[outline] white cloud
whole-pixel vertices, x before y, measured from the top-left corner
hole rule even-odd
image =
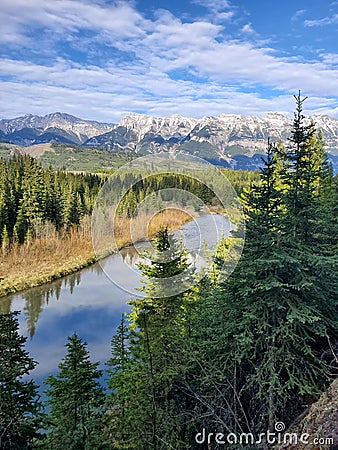
[[[255,32],[251,24],[252,23],[248,23],[243,26],[241,31],[244,33],[248,34],[252,34],[255,33]]]
[[[210,9],[213,10],[221,11],[225,9],[230,9],[231,7],[231,3],[227,0],[194,0],[194,4],[195,3]]]
[[[338,73],[335,54],[320,54],[317,61],[302,61],[297,58],[281,58],[274,49],[250,41],[254,31],[250,22],[241,27],[242,35],[246,35],[245,39],[239,40],[224,37],[224,26],[211,20],[208,16],[192,22],[185,22],[166,10],[158,10],[153,21],[146,19],[130,4],[120,2],[109,5],[76,0],[30,0],[2,0],[0,11],[1,23],[7,24],[8,35],[0,34],[0,39],[11,40],[12,46],[21,39],[25,44],[32,38],[36,45],[41,44],[41,54],[50,51],[51,57],[44,64],[7,57],[0,63],[0,73],[5,81],[0,86],[1,99],[0,114],[6,117],[30,112],[40,114],[60,110],[82,117],[116,122],[128,111],[145,112],[161,115],[176,113],[195,116],[200,116],[225,112],[262,113],[271,110],[286,111],[286,97],[290,96],[300,88],[308,95],[323,99],[322,105],[329,108],[331,103],[325,104],[324,98],[335,97],[338,90]],[[77,50],[90,44],[87,55],[94,55],[90,62],[71,62],[71,57],[62,54],[57,46],[63,44],[66,38]],[[204,5],[222,11],[232,6],[226,1],[200,0]],[[44,47],[45,42],[36,37],[33,30],[48,28],[54,42],[49,37],[48,46]],[[260,87],[283,94],[270,99],[265,99],[257,93]],[[114,47],[126,53],[119,59],[113,57],[109,61],[109,52]],[[82,34],[84,30],[93,32],[94,36],[89,40]],[[240,93],[242,85],[248,93]],[[105,43],[104,52],[101,44]]]
[[[327,17],[321,19],[307,20],[304,21],[304,25],[308,27],[325,26],[334,24],[338,24],[338,14],[334,14],[333,16]]]
[[[93,2],[74,0],[32,0],[28,2],[25,0],[1,0],[0,21],[2,31],[0,35],[0,41],[4,41],[19,42],[22,38],[24,41],[28,39],[26,33],[37,28],[48,29],[52,32],[60,34],[65,33],[73,33],[83,29],[92,30],[98,32],[104,32],[112,37],[127,38],[136,37],[140,38],[144,35],[147,26],[152,24],[127,3],[118,3],[112,6],[107,6]]]
[[[293,22],[298,20],[302,16],[306,13],[307,10],[305,9],[299,9],[301,10],[297,10],[291,18],[291,22],[292,20]]]
[[[0,117],[15,117],[28,112],[41,115],[58,110],[67,112],[83,118],[93,119],[111,122],[117,122],[125,115],[132,111],[161,116],[176,114],[198,117],[209,115],[218,115],[222,113],[237,113],[257,115],[276,110],[285,113],[293,110],[293,97],[287,94],[277,95],[267,99],[254,92],[243,93],[235,86],[225,86],[223,82],[211,81],[206,84],[171,79],[165,74],[156,69],[151,69],[148,73],[145,67],[121,68],[111,66],[108,71],[97,67],[73,67],[68,61],[60,61],[52,67],[32,66],[25,67],[24,63],[5,61],[0,68],[17,75],[15,80],[0,83]],[[324,106],[327,110],[334,105],[333,101],[325,103],[319,96],[315,103],[310,98],[309,105],[315,112]],[[291,92],[297,92],[298,86]]]
[[[210,12],[206,17],[213,23],[222,23],[230,21],[235,15],[235,11],[231,3],[227,0],[193,0],[194,3],[204,7]]]

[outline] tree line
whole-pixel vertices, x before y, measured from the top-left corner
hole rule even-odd
[[[155,243],[155,257],[150,265],[139,264],[144,281],[142,298],[131,300],[132,310],[122,321],[112,340],[112,357],[107,363],[107,392],[100,386],[98,363],[92,363],[84,342],[75,334],[68,339],[67,354],[60,364],[58,374],[47,378],[49,414],[39,416],[37,392],[33,382],[18,381],[21,375],[30,371],[35,364],[23,349],[24,339],[19,335],[15,313],[0,316],[0,434],[1,448],[96,449],[165,450],[180,449],[256,448],[253,442],[240,443],[224,441],[228,432],[233,436],[248,432],[256,436],[269,430],[273,432],[278,421],[290,424],[307,402],[315,400],[337,373],[334,351],[337,347],[338,289],[337,226],[338,184],[327,161],[322,137],[313,123],[307,125],[302,111],[304,99],[296,97],[296,110],[290,139],[285,145],[269,143],[259,180],[243,192],[242,198],[246,219],[246,240],[242,256],[233,274],[227,278],[223,270],[231,240],[223,240],[204,279],[198,285],[179,294],[160,296],[166,279],[180,274],[189,270],[188,255],[173,239],[166,228],[159,230]],[[202,444],[195,439],[204,429],[212,438]],[[222,444],[214,439],[216,433],[223,433]],[[170,253],[169,262],[163,261],[163,252]]]
[[[53,170],[52,168],[44,169],[35,159],[28,155],[16,155],[8,161],[0,158],[0,242],[2,246],[6,247],[15,242],[21,244],[31,238],[43,236],[54,230],[58,231],[65,227],[75,226],[79,224],[82,217],[91,213],[98,191],[103,183],[102,177],[91,174],[76,174]]]
[[[49,233],[76,226],[80,223],[81,219],[92,212],[98,192],[108,177],[89,173],[74,174],[60,170],[55,170],[51,167],[45,169],[32,157],[28,155],[16,155],[8,161],[0,158],[0,244],[5,251],[13,243],[21,244],[32,238],[48,236]],[[119,202],[118,214],[127,217],[131,217],[139,203],[148,195],[155,192],[154,201],[160,210],[164,201],[170,200],[168,192],[162,195],[157,191],[164,188],[176,188],[175,196],[182,196],[183,201],[188,191],[192,193],[210,205],[213,195],[212,191],[196,180],[187,176],[176,174],[149,176],[143,170],[140,174],[122,173],[114,179],[114,190],[112,194],[112,201]],[[242,171],[227,171],[227,176],[240,193],[248,181],[257,175]],[[114,195],[120,196],[115,200]]]
[[[152,174],[152,169],[146,170],[121,172],[114,176],[113,187],[115,188],[110,190],[109,197],[112,204],[118,205],[117,210],[118,215],[130,218],[137,212],[137,208],[148,196],[145,212],[159,211],[164,208],[166,203],[174,200],[178,204],[198,211],[201,205],[220,206],[220,203],[215,192],[220,187],[215,184],[221,180],[210,179],[210,185],[207,186],[198,172],[190,169],[186,174],[182,167],[182,173],[164,173]],[[258,172],[238,171],[220,168],[219,170],[223,173],[237,193],[241,194],[247,185],[252,181],[258,178]],[[207,164],[204,170],[208,170]]]

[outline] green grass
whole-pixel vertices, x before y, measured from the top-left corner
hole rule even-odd
[[[35,157],[46,168],[50,166],[56,169],[63,169],[69,171],[100,171],[113,170],[127,163],[136,156],[133,153],[125,150],[115,151],[111,151],[95,147],[84,147],[75,145],[59,144],[54,143],[50,145],[50,150],[45,149],[43,153]],[[26,147],[10,144],[0,143],[0,158],[9,159],[15,152],[24,153],[30,153],[35,146],[30,147]]]
[[[84,147],[72,145],[52,144],[53,152],[45,152],[42,156],[38,157],[39,162],[45,167],[51,166],[56,169],[62,169],[74,171],[98,171],[101,169],[115,169],[125,164],[133,158],[131,152],[120,150],[122,151],[112,151],[101,149],[94,147]]]

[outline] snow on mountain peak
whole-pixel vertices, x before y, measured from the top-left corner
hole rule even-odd
[[[270,112],[263,116],[248,116],[237,114],[221,114],[217,116],[205,116],[198,119],[175,114],[168,117],[156,117],[144,114],[132,113],[122,118],[119,124],[107,124],[81,119],[65,113],[55,112],[42,117],[30,114],[13,119],[6,119],[0,120],[0,130],[5,137],[10,136],[7,141],[27,145],[35,143],[33,134],[37,136],[48,134],[43,139],[51,139],[61,130],[65,139],[69,142],[88,145],[98,145],[107,148],[120,148],[140,149],[146,153],[163,147],[170,148],[180,146],[181,150],[200,154],[196,148],[203,148],[202,155],[206,157],[229,153],[230,149],[243,154],[252,154],[265,151],[268,138],[275,142],[282,139],[285,143],[290,136],[293,119],[277,112]],[[336,152],[338,148],[338,120],[325,115],[316,115],[312,117],[318,129],[322,130],[328,149]]]

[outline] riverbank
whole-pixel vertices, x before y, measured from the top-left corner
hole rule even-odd
[[[82,269],[96,262],[97,258],[93,248],[89,217],[87,217],[78,228],[62,234],[56,234],[43,238],[32,240],[23,245],[15,245],[7,252],[2,255],[0,262],[0,297],[53,281]],[[180,228],[183,224],[192,219],[195,214],[189,214],[183,211],[170,209],[162,212],[152,217],[144,217],[139,220],[147,222],[148,236],[136,236],[137,241],[152,239],[160,227],[166,225],[172,230]],[[115,232],[117,248],[107,248],[106,255],[131,244],[129,233],[129,219],[119,219]]]

